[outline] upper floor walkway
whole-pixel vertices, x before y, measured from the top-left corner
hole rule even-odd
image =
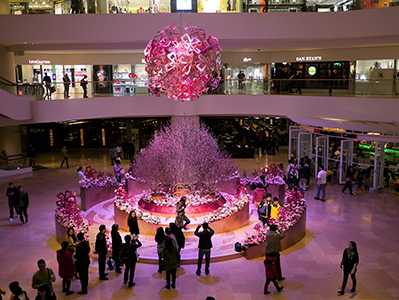
[[[297,93],[291,94],[286,92],[276,93],[249,94],[248,91],[238,91],[232,94],[213,94],[205,95],[193,101],[184,103],[163,97],[157,97],[149,95],[131,96],[126,95],[117,97],[110,95],[92,95],[88,98],[83,98],[79,92],[74,99],[59,99],[64,97],[56,93],[53,100],[45,101],[37,101],[35,96],[17,96],[0,89],[0,126],[7,126],[34,123],[41,123],[76,120],[122,117],[166,117],[180,115],[219,116],[270,116],[287,117],[300,124],[343,129],[365,133],[376,133],[388,135],[399,135],[399,104],[398,97],[393,95],[380,96],[370,95],[366,97],[360,95],[336,94],[334,89],[331,94],[309,93],[305,90],[301,94]]]
[[[399,12],[399,7],[390,7],[377,9],[360,10],[345,12],[288,14],[284,13],[264,14],[247,14],[243,13],[231,14],[128,14],[118,15],[112,14],[102,15],[90,14],[82,16],[78,14],[62,15],[2,15],[0,19],[0,27],[2,31],[0,38],[0,46],[7,47],[8,51],[21,55],[26,51],[31,51],[37,54],[44,53],[67,53],[71,51],[82,53],[95,51],[116,53],[121,52],[127,53],[142,52],[150,39],[154,37],[159,30],[171,24],[196,26],[205,30],[206,34],[214,36],[218,38],[223,49],[229,51],[247,51],[252,50],[266,53],[272,51],[325,48],[386,46],[398,45],[399,39],[399,29],[396,25]]]

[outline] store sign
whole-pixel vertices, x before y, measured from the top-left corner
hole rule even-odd
[[[29,64],[49,64],[47,65],[51,64],[49,60],[29,60]]]
[[[244,57],[243,60],[243,62],[249,62],[253,60],[250,58]]]
[[[322,59],[322,57],[320,56],[302,56],[300,57],[296,57],[296,61],[321,61]]]

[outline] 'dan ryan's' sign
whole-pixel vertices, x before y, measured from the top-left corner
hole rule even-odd
[[[296,61],[321,61],[322,57],[320,56],[303,56],[299,57],[296,57]]]

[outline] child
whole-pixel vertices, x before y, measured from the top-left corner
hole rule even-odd
[[[279,293],[284,287],[282,286],[280,287],[277,282],[278,276],[276,264],[277,253],[273,252],[268,256],[267,256],[264,262],[266,273],[266,282],[264,286],[264,295],[271,293],[268,291],[268,287],[271,281],[273,283]]]
[[[273,203],[271,207],[271,209],[270,216],[276,220],[277,220],[278,216],[280,212],[281,208],[279,204],[279,199],[276,197],[273,198]]]

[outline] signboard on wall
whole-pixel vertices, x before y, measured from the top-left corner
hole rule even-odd
[[[171,0],[171,12],[174,13],[196,13],[197,11],[197,0]]]

